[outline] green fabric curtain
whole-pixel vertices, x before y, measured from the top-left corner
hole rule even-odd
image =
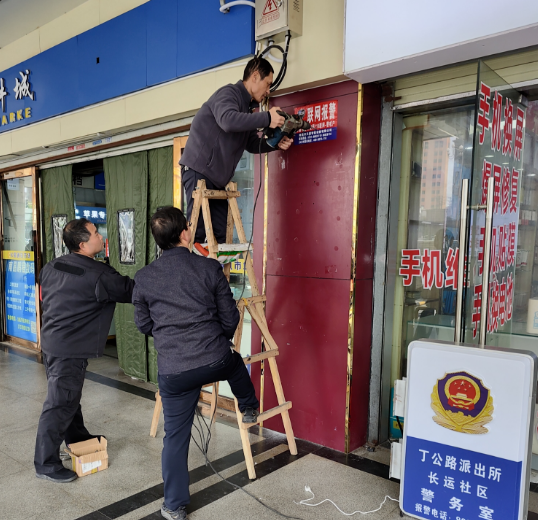
[[[110,263],[120,274],[130,276],[132,279],[137,271],[146,265],[147,243],[148,187],[148,155],[146,151],[104,159],[104,164],[106,191],[107,221],[107,228],[109,240]],[[147,381],[147,358],[146,337],[138,331],[134,322],[134,306],[130,304],[117,304],[115,318],[117,347],[120,368],[128,375],[142,380]],[[118,220],[118,214],[119,210],[134,210],[134,248],[135,253],[134,264],[120,263]]]
[[[45,245],[43,262],[44,264],[54,259],[53,241],[52,220],[52,215],[67,215],[67,223],[75,218],[72,173],[72,165],[67,165],[41,171],[42,185],[43,217],[43,221]]]
[[[173,205],[173,147],[167,147],[151,150],[148,153],[149,189],[148,204],[148,222],[147,245],[147,262],[148,264],[155,260],[156,256],[156,244],[153,238],[149,224],[152,216],[159,207]],[[152,337],[148,337],[148,375],[151,382],[157,384],[157,355]]]

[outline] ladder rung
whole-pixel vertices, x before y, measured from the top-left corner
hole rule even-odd
[[[221,199],[236,198],[241,196],[239,191],[215,190],[211,190],[207,189],[202,191],[202,197],[209,199]]]
[[[264,360],[270,358],[275,357],[279,354],[278,350],[269,350],[271,351],[267,351],[257,354],[246,357],[243,358],[245,365],[247,365]]]
[[[248,307],[249,304],[250,305],[265,302],[266,300],[266,295],[265,294],[246,298],[242,298],[242,299]]]
[[[233,252],[238,251],[236,252],[247,251],[249,248],[249,244],[247,243],[231,244],[221,243],[223,244],[218,244],[218,251],[221,252],[227,252],[231,251]],[[250,248],[251,250],[254,244],[250,244]]]
[[[282,413],[292,408],[292,402],[288,401],[276,407],[266,411],[257,416],[257,423],[241,423],[240,425],[241,429],[248,429],[253,426],[257,424]]]

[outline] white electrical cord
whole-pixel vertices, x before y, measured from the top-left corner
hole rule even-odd
[[[243,0],[235,0],[233,1],[225,4],[221,6],[219,10],[223,13],[228,11],[230,7],[232,7],[238,5],[243,5],[250,6],[254,8],[255,8],[255,4],[253,1]]]
[[[300,505],[304,505],[313,507],[317,507],[325,502],[328,502],[335,506],[338,511],[342,514],[346,516],[352,516],[356,514],[360,514],[364,515],[374,513],[380,511],[388,499],[392,501],[398,502],[398,499],[395,499],[387,495],[385,497],[379,508],[371,511],[364,512],[360,511],[356,511],[352,513],[346,513],[339,508],[331,499],[326,499],[316,504],[307,503],[315,498],[315,496],[309,486],[305,486],[305,491],[311,494],[312,496],[311,498],[303,500],[299,502],[294,502],[295,504]]]
[[[271,49],[267,55],[271,60],[277,63],[282,63],[284,59],[276,57],[272,54],[272,50]],[[261,51],[263,54],[263,51],[268,47],[262,44],[261,45]],[[268,46],[270,46],[273,44],[271,43],[270,42]]]

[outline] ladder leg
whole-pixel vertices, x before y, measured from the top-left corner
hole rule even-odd
[[[206,184],[205,180],[199,180],[196,188],[193,193],[194,202],[192,211],[190,219],[191,225],[190,227],[191,231],[191,239],[189,247],[191,251],[194,243],[200,212],[202,200],[202,193],[206,188]]]
[[[229,244],[233,243],[233,231],[234,227],[233,216],[230,208],[228,203],[227,221],[226,236],[226,243]],[[231,264],[229,263],[224,266],[224,273],[228,281],[230,281],[230,276]],[[226,190],[235,191],[237,187],[236,183],[231,182],[226,186]]]
[[[156,399],[152,421],[151,423],[150,434],[151,437],[156,437],[156,434],[160,416],[162,409],[162,403],[161,396],[158,390],[155,395]]]
[[[281,405],[286,403],[276,361],[274,357],[268,359],[274,386],[276,391],[278,404]],[[290,452],[293,455],[297,455],[297,450],[296,443],[291,422],[289,415],[289,411],[285,410],[281,414]]]
[[[240,314],[240,320],[236,329],[234,336],[234,350],[240,354],[244,321],[245,307],[244,302],[241,300],[238,305],[238,310]]]
[[[249,479],[253,480],[256,479],[256,475],[254,463],[251,448],[249,436],[249,430],[241,427],[242,423],[242,415],[238,407],[238,400],[234,397],[237,418],[242,444],[246,464],[248,473]]]
[[[247,307],[251,314],[251,316],[258,326],[266,343],[268,350],[278,349],[267,327],[261,318],[257,309],[252,305],[247,306]],[[284,404],[286,401],[275,357],[268,360],[278,403],[280,405]],[[296,443],[288,410],[286,410],[281,414],[286,434],[291,455],[297,455],[297,450]]]
[[[209,205],[209,200],[205,196],[202,200],[202,209],[207,242],[208,243],[209,255],[212,258],[216,259],[218,251],[218,245],[216,240],[214,236]]]
[[[210,414],[210,427],[211,427],[216,418],[215,415],[216,410],[217,406],[218,397],[219,389],[219,382],[214,382],[213,385],[211,401]]]

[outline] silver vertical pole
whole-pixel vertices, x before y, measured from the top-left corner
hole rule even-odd
[[[462,182],[460,220],[459,245],[459,254],[457,286],[456,317],[455,315],[455,332],[454,340],[457,344],[462,341],[462,320],[463,302],[465,271],[465,259],[468,249],[466,229],[467,231],[468,200],[469,180],[465,179]]]
[[[486,340],[488,303],[489,293],[489,279],[490,271],[491,249],[492,230],[494,201],[494,177],[490,177],[488,181],[486,215],[484,245],[483,271],[482,280],[481,318],[480,323],[480,331],[479,342],[480,348],[484,348]]]

